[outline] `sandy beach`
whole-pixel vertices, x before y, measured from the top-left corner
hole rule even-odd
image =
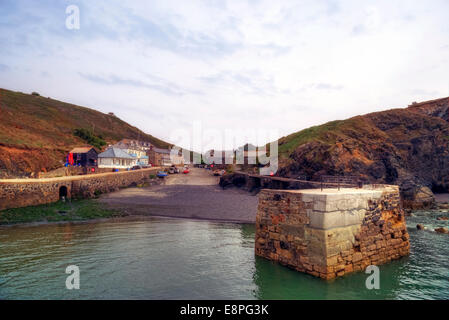
[[[160,216],[182,218],[198,219],[244,223],[254,223],[257,211],[258,197],[241,190],[233,189],[222,190],[218,185],[219,177],[214,177],[208,169],[191,168],[189,174],[172,174],[165,178],[165,184],[143,188],[128,188],[112,193],[102,195],[99,201],[114,209],[118,209],[129,215]]]
[[[437,203],[449,203],[449,193],[442,193],[438,194],[435,194],[435,199]]]

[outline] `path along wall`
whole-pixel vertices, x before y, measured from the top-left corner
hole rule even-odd
[[[337,189],[283,190],[262,190],[259,194],[259,203],[256,221],[256,238],[255,249],[256,255],[275,261],[302,272],[326,279],[331,279],[352,272],[364,270],[370,265],[380,265],[409,254],[409,236],[407,232],[404,215],[400,202],[399,188],[395,186],[385,186],[374,189],[368,185],[361,189]]]
[[[68,198],[88,198],[93,197],[101,193],[105,193],[115,191],[122,187],[126,187],[143,183],[148,181],[151,175],[155,175],[160,168],[154,168],[131,171],[106,173],[78,176],[42,179],[8,179],[0,180],[0,210],[28,206],[50,203],[58,201],[62,195]]]

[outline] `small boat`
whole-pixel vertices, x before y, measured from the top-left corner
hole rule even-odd
[[[168,174],[163,171],[159,171],[157,174],[158,177],[163,178],[167,176]]]
[[[189,172],[188,168],[187,170],[186,168],[183,172],[184,174],[188,174]]]

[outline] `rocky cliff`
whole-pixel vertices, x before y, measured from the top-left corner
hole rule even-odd
[[[336,121],[307,129],[280,139],[280,169],[277,175],[291,177],[305,175],[312,179],[319,179],[321,175],[357,175],[372,183],[399,184],[405,205],[409,207],[430,207],[434,201],[433,192],[449,192],[449,125],[448,121],[449,97],[426,102],[416,103],[406,108],[373,113],[341,121]]]

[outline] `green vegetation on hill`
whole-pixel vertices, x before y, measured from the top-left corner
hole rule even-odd
[[[101,150],[104,145],[105,147],[106,143],[101,136],[99,137],[95,136],[92,132],[86,129],[80,128],[82,129],[75,129],[74,131],[74,135],[79,137],[84,140],[90,145],[96,147],[96,148]]]
[[[343,141],[349,139],[354,139],[362,133],[373,138],[386,138],[386,135],[363,116],[358,116],[344,120],[337,120],[326,123],[325,124],[311,127],[284,137],[279,140],[279,155],[284,158],[289,156],[293,152],[300,146],[310,142],[316,142],[323,145],[332,146],[338,141]]]
[[[341,125],[343,121],[336,120],[322,125],[314,126],[292,134],[280,139],[279,144],[279,153],[282,155],[288,155],[293,151],[299,146],[305,143],[312,141],[320,141],[324,143],[330,143],[325,138],[324,134],[337,129]]]

